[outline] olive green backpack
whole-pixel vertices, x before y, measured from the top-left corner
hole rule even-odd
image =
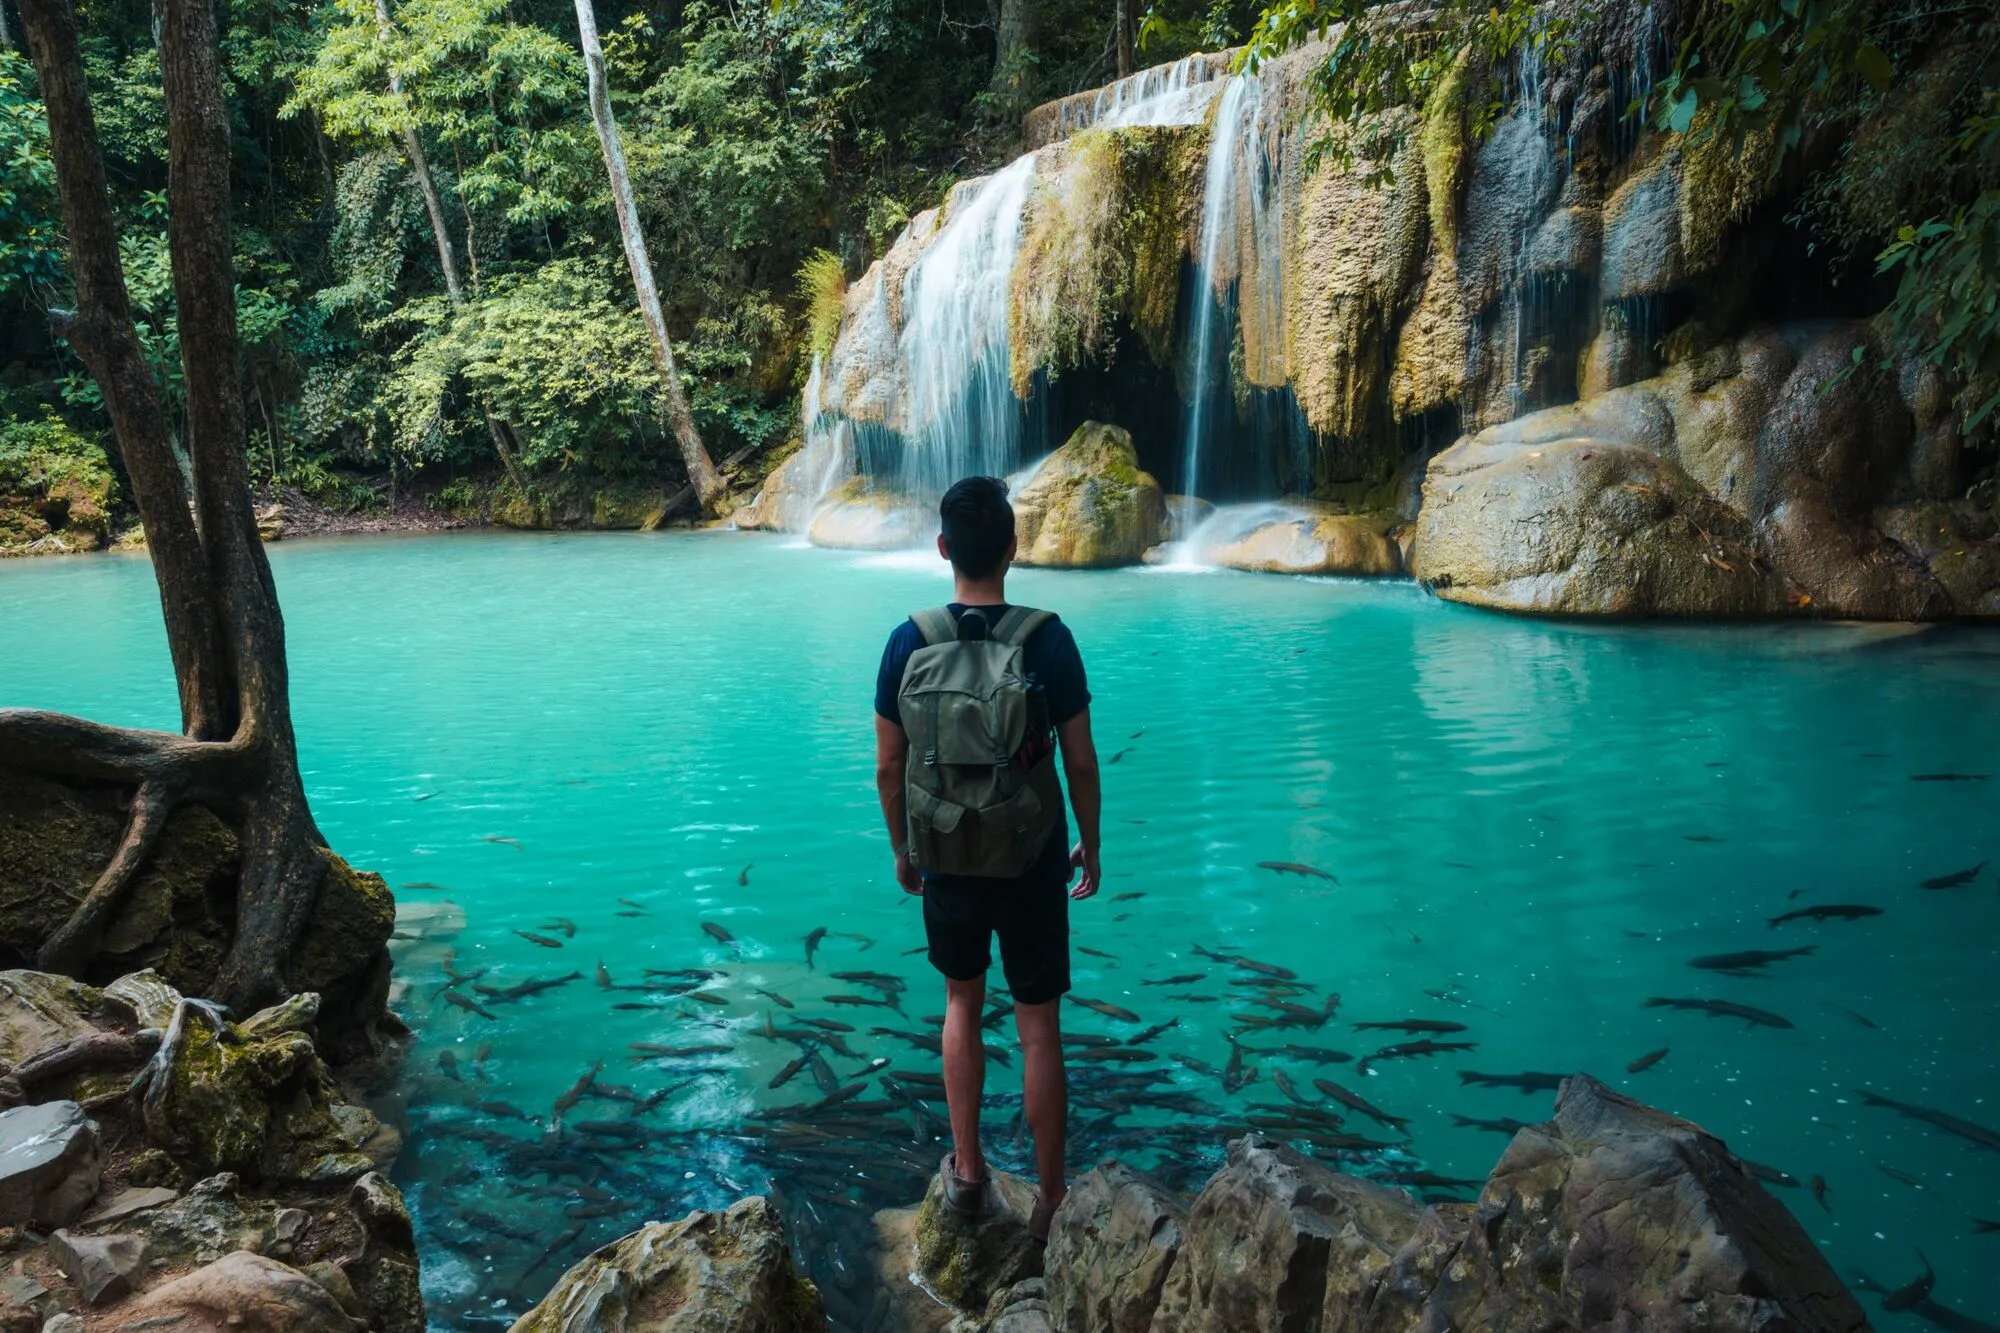
[[[946,607],[923,611],[911,616],[925,642],[907,661],[899,693],[900,715],[910,743],[905,780],[909,848],[915,865],[927,873],[1009,878],[1024,873],[1043,849],[1061,814],[1062,793],[1055,772],[1054,746],[1044,744],[1039,760],[1027,769],[1016,759],[1031,740],[1046,741],[1049,725],[1044,704],[1030,695],[1022,650],[1031,635],[1054,616],[1045,611],[1010,606],[991,627],[978,607],[956,621]]]

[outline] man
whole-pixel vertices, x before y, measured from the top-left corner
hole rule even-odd
[[[1089,899],[1100,887],[1100,785],[1083,663],[1069,629],[1048,613],[1008,607],[1004,584],[1017,547],[1005,482],[986,476],[957,481],[941,499],[939,553],[953,565],[954,595],[949,607],[918,613],[891,633],[876,686],[877,785],[894,852],[896,880],[907,894],[922,896],[929,961],[946,978],[947,1002],[941,1053],[954,1150],[939,1168],[947,1204],[963,1217],[976,1216],[987,1194],[987,1172],[978,1134],[985,1058],[981,1032],[991,940],[996,933],[1022,1050],[1025,1114],[1035,1145],[1039,1187],[1029,1233],[1046,1242],[1050,1219],[1065,1194],[1066,1085],[1057,1005],[1070,986],[1068,901]],[[1070,851],[1061,790],[1055,785],[1053,752],[1057,740],[1080,840]],[[999,746],[1018,746],[1011,754],[992,755],[993,738],[1012,730]]]

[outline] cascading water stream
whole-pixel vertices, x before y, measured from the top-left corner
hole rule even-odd
[[[906,275],[903,291],[904,322],[897,351],[907,398],[906,445],[899,481],[913,495],[936,495],[961,475],[1004,475],[1018,464],[1023,408],[1013,392],[1009,368],[1009,292],[1027,198],[1034,181],[1035,159],[1030,153],[984,181],[953,208],[937,238]]]

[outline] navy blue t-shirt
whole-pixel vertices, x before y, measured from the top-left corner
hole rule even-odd
[[[1058,726],[1078,716],[1091,701],[1084,666],[1072,633],[1059,619],[1051,619],[1034,632],[1023,646],[1023,663],[1031,689],[1043,692],[1051,725]],[[906,619],[890,634],[879,669],[875,693],[875,711],[885,719],[901,724],[899,696],[906,663],[925,640],[914,622]],[[1042,857],[1023,878],[1069,879],[1067,811],[1060,814]],[[926,884],[954,884],[970,882],[982,892],[990,892],[991,881],[967,881],[966,877],[925,875]],[[993,624],[1006,609],[1005,605],[980,608]],[[967,609],[964,604],[953,603],[947,608],[956,619]]]
[[[1043,691],[1051,724],[1059,727],[1082,712],[1090,701],[1084,665],[1070,629],[1058,619],[1051,619],[1036,630],[1023,646],[1023,664],[1029,678],[1030,689]],[[924,643],[922,634],[914,622],[906,618],[890,635],[881,662],[875,690],[875,711],[886,719],[900,724],[899,696],[907,661]],[[1008,607],[1003,605],[978,608],[988,614],[989,623],[995,623]],[[956,619],[968,608],[962,603],[949,603],[948,610]]]

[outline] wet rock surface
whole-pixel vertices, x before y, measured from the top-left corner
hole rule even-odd
[[[1392,517],[1343,513],[1320,507],[1289,504],[1247,507],[1249,513],[1234,532],[1208,540],[1201,548],[1202,557],[1224,567],[1256,572],[1383,577],[1402,573],[1401,555],[1392,534],[1398,523]]]
[[[768,1199],[752,1196],[719,1213],[697,1211],[674,1223],[653,1223],[596,1251],[564,1274],[543,1301],[514,1324],[512,1333],[804,1333],[825,1328],[825,1311],[814,1285],[794,1275],[781,1219]]]
[[[103,1167],[103,1152],[98,1127],[74,1101],[59,1100],[0,1111],[0,1224],[51,1227],[65,1225],[80,1215],[95,1195]]]
[[[1160,542],[1164,520],[1164,499],[1158,482],[1139,467],[1130,435],[1119,427],[1089,421],[1077,429],[1063,446],[1049,457],[1013,495],[1019,564],[1062,568],[1098,568],[1140,563],[1145,551]]]

